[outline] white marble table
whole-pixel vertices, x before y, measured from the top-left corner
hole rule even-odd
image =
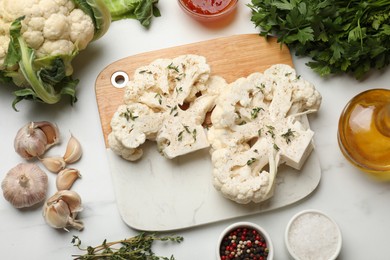
[[[17,130],[28,121],[48,120],[57,123],[62,131],[63,143],[49,151],[51,155],[59,155],[64,151],[67,139],[71,132],[81,141],[84,151],[82,159],[75,165],[83,176],[82,180],[77,181],[73,189],[79,192],[83,200],[84,210],[79,217],[85,222],[85,228],[82,232],[75,231],[65,232],[48,227],[43,220],[40,207],[26,210],[16,210],[1,197],[0,202],[0,241],[1,259],[71,259],[71,254],[80,252],[71,245],[72,235],[78,235],[85,245],[98,245],[105,239],[116,240],[132,236],[137,234],[121,220],[117,207],[102,134],[95,96],[94,84],[97,75],[107,65],[121,58],[138,53],[234,34],[259,32],[250,20],[250,10],[246,5],[250,1],[240,1],[235,19],[229,24],[206,27],[191,19],[182,12],[176,2],[162,0],[159,5],[163,17],[155,19],[149,31],[145,30],[135,21],[131,20],[115,22],[105,36],[79,55],[75,61],[75,77],[80,79],[78,90],[79,101],[71,108],[66,101],[56,106],[38,105],[28,102],[18,104],[19,112],[15,112],[10,105],[13,99],[10,89],[0,87],[0,131],[2,139],[0,151],[0,171],[2,176],[11,168],[22,161],[13,150],[13,140]],[[238,220],[254,222],[264,227],[273,239],[276,259],[280,260],[289,259],[284,243],[284,230],[290,218],[296,213],[305,209],[317,209],[323,211],[336,220],[340,227],[343,235],[343,246],[339,259],[389,259],[388,233],[390,229],[390,187],[388,183],[379,183],[372,180],[351,166],[342,155],[338,147],[336,135],[339,114],[348,100],[361,91],[372,88],[390,88],[390,68],[382,73],[376,73],[367,80],[360,82],[346,76],[327,79],[321,78],[304,65],[307,60],[294,57],[294,64],[299,74],[314,83],[323,96],[323,102],[319,114],[310,117],[312,127],[316,133],[315,137],[316,149],[322,171],[322,179],[316,191],[306,199],[288,207],[269,212],[177,231],[175,233],[184,236],[184,242],[178,245],[164,246],[157,245],[154,250],[159,254],[168,256],[173,253],[177,259],[214,259],[216,242],[220,232],[228,225]],[[55,174],[49,174],[50,187],[49,194],[54,193]]]

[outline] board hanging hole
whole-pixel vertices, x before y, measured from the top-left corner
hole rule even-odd
[[[122,88],[126,86],[129,80],[128,74],[122,71],[118,71],[114,73],[111,78],[111,83],[114,87],[118,88]]]

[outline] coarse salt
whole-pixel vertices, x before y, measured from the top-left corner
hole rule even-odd
[[[336,223],[330,218],[321,212],[311,210],[309,211],[304,211],[293,217],[288,226],[286,232],[286,244],[292,256],[297,260],[330,260],[336,258],[341,248],[341,233]]]

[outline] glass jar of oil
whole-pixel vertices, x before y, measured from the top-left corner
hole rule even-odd
[[[372,89],[363,92],[351,99],[342,112],[339,120],[338,129],[338,142],[341,150],[345,157],[355,166],[363,171],[368,173],[377,179],[385,181],[390,181],[390,90],[386,89]]]

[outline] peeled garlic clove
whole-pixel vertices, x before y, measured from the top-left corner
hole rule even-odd
[[[31,159],[35,157],[43,155],[49,147],[59,142],[59,132],[57,127],[53,124],[49,122],[45,121],[39,122],[31,122],[19,129],[14,140],[14,148],[17,153],[22,157],[26,159]]]
[[[84,227],[83,224],[80,220],[76,220],[77,213],[81,210],[81,201],[80,197],[76,192],[72,191],[67,191],[65,192],[59,191],[47,200],[43,208],[43,216],[49,225],[54,228],[62,228],[67,231],[67,227],[71,227],[81,231]],[[74,211],[76,207],[77,211]]]
[[[66,164],[63,158],[61,157],[48,157],[44,158],[40,158],[40,160],[45,167],[50,171],[54,173],[57,173],[64,169],[66,166]]]
[[[82,152],[81,145],[79,141],[72,135],[68,142],[65,154],[64,154],[63,158],[66,163],[73,163],[77,161],[81,158]]]
[[[16,208],[20,208],[29,207],[34,205],[44,200],[48,189],[48,178],[46,174],[40,167],[35,164],[31,163],[20,163],[9,171],[3,180],[1,185],[3,192],[4,198],[12,204]]]
[[[69,190],[72,186],[75,181],[79,178],[81,178],[81,174],[80,173],[77,169],[71,168],[65,168],[59,172],[56,178],[56,182],[57,190]]]

